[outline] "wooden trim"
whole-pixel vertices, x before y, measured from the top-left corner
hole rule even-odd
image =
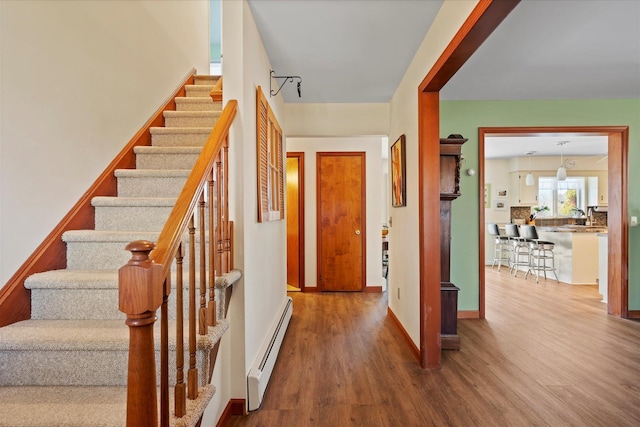
[[[433,242],[439,242],[440,231],[439,208],[439,91],[516,6],[520,0],[481,0],[474,9],[423,80],[419,87],[418,106],[419,223],[420,279],[420,363],[423,368],[436,369],[441,366],[440,315],[440,248]]]
[[[304,152],[287,152],[287,158],[298,158],[298,191],[299,199],[298,201],[299,207],[298,211],[300,231],[299,240],[300,247],[299,252],[300,274],[299,281],[300,279],[300,287],[301,291],[305,291],[305,217],[304,219],[305,211],[304,165]]]
[[[460,310],[462,311],[458,311],[457,319],[480,319],[480,311],[478,310]]]
[[[316,216],[317,244],[316,248],[317,252],[317,285],[319,290],[322,291],[320,278],[321,270],[321,259],[322,255],[321,238],[321,229],[322,225],[320,219],[320,209],[321,205],[320,200],[320,158],[326,156],[358,156],[362,158],[361,175],[361,212],[362,222],[361,226],[362,244],[362,270],[361,274],[362,280],[360,292],[366,288],[366,222],[367,218],[366,213],[366,152],[316,152]]]
[[[629,319],[640,320],[640,310],[628,310],[627,313],[627,318]]]
[[[246,403],[245,399],[236,398],[234,399],[230,399],[222,413],[217,423],[216,422],[216,427],[223,427],[227,425],[231,420],[231,416],[243,416],[247,413],[245,411]]]
[[[552,126],[548,127],[479,127],[478,141],[479,155],[479,197],[480,221],[479,225],[480,249],[480,298],[479,305],[484,314],[485,296],[484,246],[485,236],[483,188],[485,167],[484,160],[485,139],[489,136],[533,136],[550,133],[570,133],[577,136],[599,135],[608,137],[608,183],[609,187],[608,226],[609,237],[608,242],[609,251],[608,268],[608,299],[607,310],[609,314],[628,318],[628,220],[627,216],[628,208],[628,147],[629,143],[628,126]]]
[[[382,293],[382,286],[366,286],[363,291],[367,293]]]
[[[91,200],[97,196],[115,196],[117,192],[117,181],[114,174],[116,169],[135,168],[135,155],[132,150],[136,146],[151,145],[150,127],[159,127],[164,126],[164,119],[163,112],[169,110],[175,110],[175,97],[186,95],[185,85],[194,83],[195,68],[190,70],[177,90],[167,98],[164,103],[133,137],[77,202],[8,281],[0,291],[0,327],[22,320],[31,318],[31,311],[30,290],[24,288],[24,282],[29,275],[50,270],[66,268],[66,246],[62,239],[62,234],[68,230],[94,228],[94,209],[91,205]]]
[[[441,362],[441,270],[440,261],[441,257],[440,248],[440,167],[439,158],[440,154],[439,139],[439,92],[420,92],[418,110],[419,118],[419,145],[418,149],[419,183],[419,221],[420,277],[420,362],[422,367],[428,369],[435,369],[440,368]]]
[[[389,306],[387,311],[390,318],[399,330],[407,343],[412,354],[413,354],[417,361],[420,361],[421,357],[420,356],[420,352],[419,348],[415,345],[413,341],[397,317],[393,312]]]
[[[469,16],[418,87],[420,92],[439,92],[489,36],[518,4],[521,0],[480,0]]]

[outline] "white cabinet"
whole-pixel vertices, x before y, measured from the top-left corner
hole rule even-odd
[[[608,206],[608,176],[606,172],[598,178],[598,205],[603,206]]]
[[[510,173],[511,190],[512,194],[510,199],[513,206],[530,206],[537,205],[538,191],[537,179],[534,180],[534,186],[526,186],[526,179],[527,171],[517,171]]]
[[[587,178],[587,206],[608,206],[608,180],[607,171],[596,176],[592,176]]]

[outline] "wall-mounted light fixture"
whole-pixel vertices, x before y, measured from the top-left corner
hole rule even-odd
[[[558,181],[565,181],[567,177],[567,173],[565,168],[564,167],[563,158],[563,154],[562,147],[566,144],[570,142],[568,141],[561,141],[556,144],[560,146],[561,156],[561,158],[560,167],[558,168],[556,177]]]
[[[535,182],[534,181],[534,177],[532,173],[531,172],[531,156],[537,152],[535,151],[530,151],[525,153],[529,158],[529,164],[528,173],[526,176],[525,182],[526,186],[533,186]]]
[[[299,76],[276,76],[274,70],[271,70],[270,75],[271,76],[270,83],[270,96],[276,96],[281,90],[286,83],[289,82],[293,83],[294,79],[298,79],[297,84],[297,88],[298,96],[301,97],[301,86],[302,78]],[[271,79],[276,79],[276,82],[278,82],[278,79],[284,79],[275,92],[272,88],[271,83]]]

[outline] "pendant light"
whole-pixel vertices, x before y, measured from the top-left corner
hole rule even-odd
[[[525,182],[526,186],[533,186],[535,182],[534,181],[534,177],[532,173],[531,172],[531,161],[530,163],[531,156],[537,151],[532,151],[525,153],[529,158],[529,164],[528,173],[526,176]]]
[[[560,146],[561,155],[561,159],[560,166],[557,171],[557,176],[556,174],[557,181],[565,181],[567,177],[566,169],[564,168],[563,163],[563,155],[562,146],[568,143],[570,141],[561,141],[556,144]]]

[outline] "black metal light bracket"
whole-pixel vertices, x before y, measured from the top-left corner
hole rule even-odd
[[[270,96],[276,96],[281,90],[286,83],[289,82],[293,83],[294,79],[298,79],[297,86],[298,96],[301,97],[301,86],[302,78],[299,76],[276,76],[274,70],[271,70],[270,74],[272,79],[276,79],[277,83],[279,79],[283,79],[282,83],[281,83],[275,92],[271,85],[271,79],[270,82]]]

